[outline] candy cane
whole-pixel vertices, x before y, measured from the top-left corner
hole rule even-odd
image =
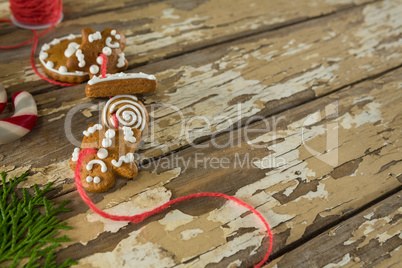
[[[22,137],[28,133],[34,126],[37,120],[37,108],[36,103],[32,95],[25,91],[21,91],[14,94],[12,98],[12,103],[15,108],[15,112],[12,117],[0,120],[0,144],[4,144],[9,143],[18,139]],[[4,88],[0,83],[0,113],[4,110],[7,100],[7,95]]]

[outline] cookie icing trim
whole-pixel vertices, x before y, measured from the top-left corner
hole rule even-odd
[[[121,156],[118,161],[117,161],[113,159],[111,162],[114,166],[119,167],[121,166],[123,162],[125,163],[129,163],[134,161],[134,154],[132,153],[128,153],[124,156]]]
[[[99,76],[94,76],[88,81],[88,85],[93,85],[102,82],[117,80],[132,79],[139,79],[137,78],[152,80],[156,80],[156,77],[153,75],[149,75],[141,72],[139,73],[127,73],[119,72],[121,73],[111,74],[106,74],[106,78],[102,78],[100,74]]]
[[[88,171],[92,170],[94,164],[98,164],[101,165],[101,172],[104,173],[107,171],[107,167],[105,163],[101,160],[95,159],[93,160],[92,160],[87,164],[86,168]]]
[[[60,71],[53,68],[47,68],[48,70],[56,73],[62,75],[67,75],[84,76],[89,74],[85,72],[60,72]],[[57,39],[60,41],[66,40],[71,40],[75,38],[81,37],[81,35],[74,35],[74,38],[72,38],[73,33],[68,36],[67,36]],[[40,53],[41,53],[48,50],[52,44],[53,40],[50,44],[44,43],[46,44],[42,45]],[[40,56],[39,59],[43,66],[47,66],[46,65],[43,58],[42,60]]]

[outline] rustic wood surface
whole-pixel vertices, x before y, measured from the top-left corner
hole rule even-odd
[[[99,30],[111,26],[123,31],[127,39],[126,55],[130,66],[128,72],[154,73],[159,83],[158,92],[142,97],[151,116],[149,129],[137,152],[140,173],[132,180],[118,179],[114,187],[105,194],[92,194],[91,198],[103,209],[118,214],[133,214],[151,209],[173,198],[193,193],[209,191],[225,193],[242,199],[258,209],[268,221],[274,232],[274,247],[268,267],[396,267],[401,260],[399,250],[402,243],[401,203],[402,161],[401,146],[402,105],[402,0],[366,1],[343,0],[285,1],[211,1],[110,1],[100,2],[66,0],[64,6],[65,20],[39,41],[41,45],[55,37],[79,32],[86,25]],[[30,187],[54,182],[56,187],[51,196],[56,202],[71,198],[70,212],[60,216],[74,228],[65,233],[73,239],[56,254],[59,262],[70,256],[79,262],[79,267],[249,267],[260,261],[267,247],[266,234],[254,216],[230,202],[205,198],[180,204],[139,224],[117,223],[102,219],[89,209],[74,189],[73,173],[67,166],[74,148],[80,145],[83,129],[100,120],[99,113],[106,99],[90,99],[85,96],[84,84],[67,88],[51,85],[34,74],[29,63],[30,45],[18,49],[0,52],[0,79],[10,96],[21,89],[31,92],[38,104],[39,118],[35,128],[24,138],[12,144],[0,145],[0,170],[16,175],[29,170],[32,177],[19,187]],[[0,28],[1,44],[6,45],[26,40],[28,32],[3,23]],[[1,2],[0,17],[8,17],[8,2]],[[1,118],[11,116],[13,108],[9,105]]]

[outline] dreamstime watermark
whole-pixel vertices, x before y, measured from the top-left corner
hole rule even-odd
[[[176,106],[164,103],[157,103],[147,106],[150,118],[147,129],[142,138],[141,150],[150,150],[166,152],[185,146],[190,146],[196,149],[194,155],[186,158],[173,154],[153,161],[141,162],[144,168],[159,169],[181,167],[182,171],[191,168],[248,168],[257,167],[261,169],[272,168],[287,168],[287,156],[277,156],[271,149],[277,146],[293,147],[287,143],[286,136],[277,138],[275,134],[287,129],[287,119],[285,115],[266,117],[259,115],[248,116],[249,110],[240,103],[224,115],[213,116],[203,115],[193,115],[189,109],[181,109]],[[298,130],[294,130],[290,135],[296,135],[300,137],[299,144],[295,144],[294,147],[303,146],[312,155],[328,165],[334,166],[338,165],[338,123],[332,119],[338,117],[338,102],[336,101],[325,106],[325,113],[323,117],[320,111],[315,112],[306,117]],[[76,129],[76,125],[82,125],[82,121],[89,121],[88,117],[83,115],[92,114],[91,118],[99,118],[99,122],[92,122],[101,124],[103,103],[83,103],[75,106],[66,114],[64,128],[67,139],[76,147],[80,147],[83,130]],[[317,124],[321,124],[325,121],[325,126],[318,135],[326,135],[326,150],[319,150],[309,143],[314,133],[310,131]],[[198,152],[209,148],[214,150],[228,150],[230,155],[217,157],[209,156],[205,153]],[[271,150],[267,157],[253,157],[252,150],[267,149]],[[267,139],[261,139],[264,135],[268,135]],[[296,138],[291,141],[298,143]],[[229,150],[236,147],[240,149]]]

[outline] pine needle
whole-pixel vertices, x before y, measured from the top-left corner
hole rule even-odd
[[[58,230],[63,229],[72,229],[64,223],[54,216],[60,212],[70,211],[64,207],[70,201],[63,201],[59,206],[55,207],[53,202],[49,201],[44,195],[48,192],[54,189],[51,182],[42,190],[36,185],[34,185],[35,194],[33,196],[24,188],[22,198],[19,198],[14,191],[14,187],[19,183],[27,179],[28,173],[24,173],[19,177],[10,178],[8,183],[6,182],[7,174],[3,172],[1,173],[2,187],[0,190],[0,265],[6,261],[11,263],[9,267],[17,267],[25,257],[30,260],[23,266],[28,268],[41,267],[51,268],[56,267],[68,267],[77,263],[68,258],[60,265],[56,265],[54,250],[59,247],[61,247],[60,242],[66,242],[71,240],[67,236],[57,237]],[[45,208],[45,214],[42,214],[39,210],[40,206]]]

